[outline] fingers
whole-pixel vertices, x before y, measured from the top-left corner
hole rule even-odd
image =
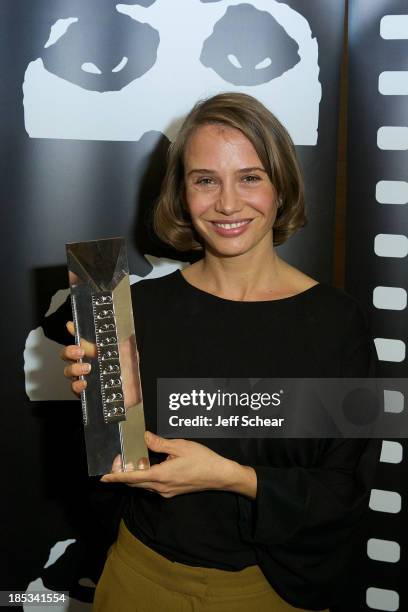
[[[73,381],[71,385],[71,388],[75,395],[80,395],[83,390],[87,387],[87,381],[76,377],[88,375],[92,366],[88,363],[83,363],[75,361],[71,361],[68,357],[74,355],[76,351],[80,350],[78,346],[73,345],[67,348],[63,351],[64,355],[69,362],[68,366],[65,366],[63,372],[65,377]]]
[[[148,457],[143,457],[138,460],[138,468],[136,471],[132,463],[127,463],[123,472],[121,454],[114,458],[111,472],[102,476],[100,481],[106,483],[118,483],[125,484],[130,487],[134,487],[141,488],[150,492],[162,495],[164,497],[169,497],[173,496],[173,492],[169,491],[169,487],[163,480],[162,470],[160,469],[160,465],[154,465],[150,467]],[[141,467],[143,464],[144,468]]]
[[[111,470],[111,473],[114,473],[121,472],[123,468],[122,459],[122,457],[119,453],[114,459]]]
[[[75,329],[73,321],[69,321],[66,323],[66,327],[69,333],[73,336],[75,336]]]
[[[76,380],[72,382],[71,386],[72,390],[76,395],[80,395],[83,390],[87,387],[87,381],[85,380]]]
[[[127,472],[134,471],[135,469],[142,470],[150,468],[149,460],[147,457],[143,457],[138,460],[136,469],[133,462],[129,462],[125,465],[123,470],[123,462],[122,457],[119,453],[115,458],[113,462],[111,470],[111,474],[119,473],[124,471]]]
[[[85,355],[85,356],[90,357],[97,357],[97,352],[95,343],[90,342],[82,338],[80,340],[80,347],[76,346],[78,345],[71,345],[62,351],[61,356],[64,359],[78,359]],[[66,324],[66,328],[71,335],[75,336],[75,329],[74,325],[72,321],[68,321]],[[78,356],[69,356],[75,354],[74,347],[78,348],[78,352],[83,351],[82,355]],[[66,349],[70,349],[67,354]]]
[[[183,451],[185,440],[181,439],[167,439],[152,433],[153,432],[145,431],[145,441],[148,448],[156,452],[161,453],[166,453],[170,455],[178,455]]]
[[[88,374],[91,370],[91,365],[88,363],[75,362],[71,362],[69,365],[65,366],[64,371],[64,376],[71,379],[75,377],[84,376]]]
[[[83,349],[76,345],[68,345],[61,350],[60,354],[60,358],[65,361],[76,361],[84,357],[85,353]]]
[[[153,466],[150,468],[141,469],[130,471],[124,471],[118,470],[104,475],[101,479],[102,482],[119,482],[128,484],[152,486],[153,483],[157,484],[160,480],[157,470],[157,466]]]
[[[87,385],[87,381],[82,378],[74,378],[77,376],[83,375],[90,372],[90,364],[74,363],[64,368],[64,376],[69,379],[73,381],[71,384],[71,388],[75,395],[80,395],[82,391],[86,389]]]
[[[145,470],[150,468],[150,463],[148,457],[143,457],[138,461],[137,468],[140,470]]]
[[[96,356],[96,346],[89,342],[81,340],[81,346],[75,345],[69,345],[63,348],[60,354],[61,359],[68,362],[68,364],[64,369],[64,376],[72,381],[71,388],[75,395],[80,395],[83,390],[87,387],[87,382],[83,379],[78,379],[78,377],[86,376],[91,370],[91,365],[88,363],[84,363],[77,361],[85,357],[92,357]],[[68,321],[66,324],[66,328],[71,335],[75,336],[75,328],[72,321]]]
[[[90,358],[94,358],[97,356],[97,352],[96,345],[82,338],[81,337],[80,342],[81,348],[85,351],[85,356]]]

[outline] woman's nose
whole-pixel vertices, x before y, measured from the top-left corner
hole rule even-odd
[[[243,203],[238,196],[235,190],[232,186],[226,186],[224,185],[221,190],[218,198],[216,202],[215,207],[216,212],[218,212],[229,215],[233,214],[240,211],[243,207]]]

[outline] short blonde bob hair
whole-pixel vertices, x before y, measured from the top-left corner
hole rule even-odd
[[[153,213],[153,223],[154,231],[162,241],[181,251],[203,249],[202,241],[191,223],[185,198],[184,169],[184,158],[187,142],[194,131],[201,126],[211,124],[230,127],[240,130],[252,144],[261,162],[277,192],[279,205],[273,229],[273,239],[274,245],[282,244],[301,227],[307,223],[304,207],[304,190],[303,181],[293,142],[287,131],[279,121],[266,107],[253,97],[242,93],[223,93],[198,102],[186,117],[175,140],[170,146],[168,152],[168,163],[160,194]]]

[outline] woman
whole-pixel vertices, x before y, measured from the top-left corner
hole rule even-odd
[[[280,122],[255,99],[247,95],[224,93],[197,104],[187,117],[169,152],[167,171],[154,218],[155,231],[161,239],[180,250],[201,249],[204,257],[184,270],[157,279],[141,281],[132,288],[151,468],[105,475],[101,481],[129,484],[118,540],[111,549],[95,596],[95,610],[189,610],[282,612],[297,609],[321,610],[336,603],[354,535],[367,504],[370,471],[376,457],[376,447],[363,440],[297,439],[254,439],[168,440],[156,435],[156,379],[163,377],[245,378],[250,377],[360,377],[368,374],[370,355],[370,338],[360,308],[350,296],[313,279],[282,260],[274,249],[305,224],[302,180],[293,144]],[[79,347],[67,346],[62,357],[72,362],[65,368],[66,377],[75,377],[85,372],[74,360],[80,357]],[[78,394],[85,383],[76,379],[71,385]]]

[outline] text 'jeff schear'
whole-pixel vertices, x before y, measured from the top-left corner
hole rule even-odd
[[[173,427],[282,427],[285,419],[283,418],[263,418],[258,415],[254,416],[242,415],[231,415],[228,417],[224,417],[218,416],[215,420],[211,417],[199,415],[191,418],[181,417],[177,415],[173,415],[169,417],[169,425]]]

